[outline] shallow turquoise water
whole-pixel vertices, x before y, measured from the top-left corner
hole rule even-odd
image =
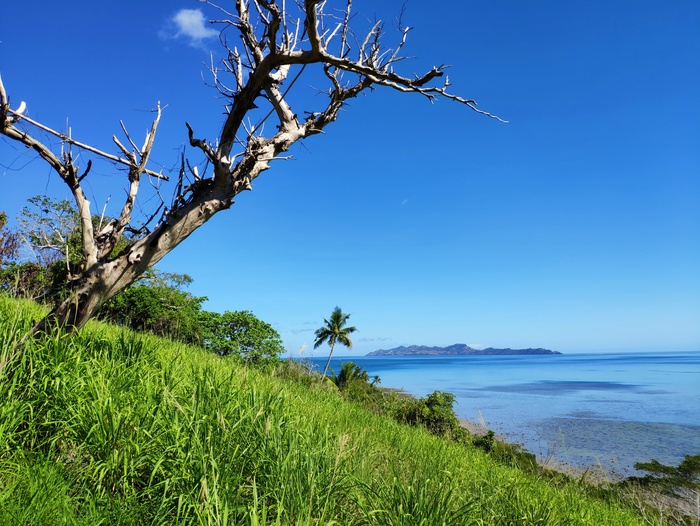
[[[477,422],[483,417],[489,427],[510,441],[520,443],[541,458],[583,467],[593,466],[614,476],[634,474],[633,464],[653,458],[663,463],[676,464],[687,454],[700,454],[700,352],[672,353],[585,354],[524,356],[337,357],[332,360],[331,367],[337,370],[341,361],[353,361],[368,371],[371,376],[379,375],[382,386],[403,389],[417,396],[423,396],[435,390],[450,392],[456,396],[455,412],[462,418]],[[313,358],[321,368],[325,363],[325,358]]]

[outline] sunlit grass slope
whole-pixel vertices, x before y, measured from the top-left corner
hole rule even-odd
[[[76,337],[55,336],[41,342],[29,341],[21,351],[12,352],[16,342],[42,312],[37,306],[0,297],[0,525],[225,524],[455,525],[576,524],[629,526],[643,522],[611,497],[597,499],[587,488],[568,481],[548,481],[499,464],[479,450],[446,442],[419,429],[406,427],[341,400],[331,389],[309,386],[241,366],[190,347],[92,322]]]

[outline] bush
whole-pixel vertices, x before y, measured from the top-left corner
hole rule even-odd
[[[455,395],[439,391],[435,391],[424,398],[408,398],[400,399],[394,412],[394,418],[400,422],[415,426],[422,426],[432,433],[439,436],[461,437],[466,431],[461,427],[453,409]]]
[[[279,333],[269,324],[259,319],[250,311],[227,311],[222,314],[211,312],[203,312],[200,319],[204,328],[204,347],[210,351],[223,356],[238,356],[246,363],[260,365],[276,364],[284,350]]]
[[[0,268],[0,289],[13,297],[30,299],[47,304],[64,297],[68,293],[67,279],[68,273],[64,262],[57,262],[45,267],[37,263],[29,262],[18,263],[14,261]]]
[[[186,343],[201,344],[203,333],[200,320],[201,303],[207,298],[197,297],[171,286],[138,284],[128,288],[113,298],[100,310],[99,317],[119,325],[123,325],[139,331],[147,331],[160,336],[166,336]]]
[[[308,386],[315,384],[320,380],[320,376],[314,369],[315,365],[310,360],[300,360],[288,359],[286,360],[280,360],[275,370],[275,376],[285,379],[290,380],[303,385]]]
[[[685,455],[684,460],[680,462],[678,466],[671,466],[665,465],[653,459],[649,462],[634,464],[635,469],[648,472],[648,474],[642,477],[631,477],[625,482],[635,482],[645,486],[653,486],[668,494],[678,495],[678,489],[685,488],[698,492],[700,489],[700,454],[697,455]]]
[[[473,437],[471,444],[481,449],[503,464],[516,466],[525,471],[533,473],[539,473],[542,471],[537,463],[536,456],[526,450],[520,444],[510,444],[498,439],[495,435],[494,431],[489,430],[483,436]]]

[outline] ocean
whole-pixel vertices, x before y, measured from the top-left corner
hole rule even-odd
[[[372,376],[380,376],[380,386],[401,389],[420,398],[436,390],[452,393],[456,398],[455,411],[458,417],[477,423],[483,420],[488,427],[509,442],[521,444],[541,461],[571,466],[579,470],[588,468],[612,479],[641,474],[632,467],[636,463],[655,459],[664,464],[677,464],[686,455],[700,454],[700,352],[658,352],[654,353],[583,354],[500,356],[449,356],[333,357],[330,368],[338,370],[341,362],[351,361],[358,364]],[[310,358],[322,370],[327,358]]]

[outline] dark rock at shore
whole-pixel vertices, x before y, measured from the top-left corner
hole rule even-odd
[[[454,344],[446,347],[434,347],[413,345],[411,346],[401,346],[386,350],[382,349],[368,353],[367,356],[397,356],[420,355],[547,355],[562,354],[559,352],[541,348],[513,349],[508,348],[502,349],[489,347],[484,349],[476,349],[464,344]]]

